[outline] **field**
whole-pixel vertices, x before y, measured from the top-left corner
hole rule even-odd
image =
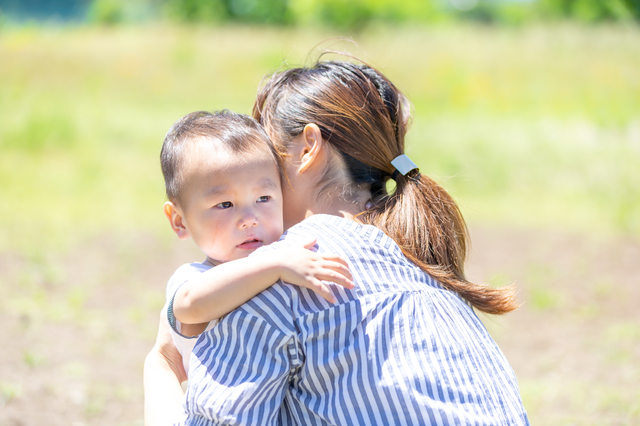
[[[262,76],[283,67],[313,63],[319,42],[337,35],[326,31],[235,27],[150,27],[0,28],[0,293],[0,339],[5,342],[0,353],[0,425],[142,425],[142,363],[153,342],[166,281],[176,266],[202,257],[190,242],[177,242],[161,214],[164,193],[158,158],[163,135],[175,120],[189,111],[227,108],[248,113]],[[630,425],[640,423],[640,316],[636,307],[640,293],[640,28],[629,26],[585,27],[561,24],[510,28],[459,25],[428,28],[371,28],[353,38],[357,43],[330,39],[319,46],[349,51],[385,72],[410,98],[416,110],[408,151],[422,169],[452,191],[470,225],[473,246],[467,269],[470,278],[498,285],[515,282],[523,307],[504,317],[482,317],[514,368],[533,425]]]

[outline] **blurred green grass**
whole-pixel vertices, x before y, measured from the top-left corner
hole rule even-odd
[[[424,172],[432,175],[452,191],[471,223],[492,223],[572,229],[581,232],[627,233],[640,236],[640,111],[640,29],[625,25],[588,27],[566,24],[515,28],[458,25],[429,28],[370,28],[353,43],[332,41],[321,46],[348,50],[381,69],[409,96],[415,107],[414,127],[409,134],[409,151]],[[0,250],[35,255],[44,250],[64,250],[100,233],[150,232],[168,237],[160,208],[164,198],[158,156],[164,133],[178,117],[195,110],[228,108],[248,114],[260,80],[267,72],[312,61],[317,43],[335,34],[287,29],[236,27],[211,28],[151,25],[139,27],[97,28],[13,28],[0,31],[0,192],[1,199]]]

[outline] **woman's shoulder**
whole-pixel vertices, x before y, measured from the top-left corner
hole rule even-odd
[[[311,216],[288,230],[282,238],[280,243],[285,245],[297,243],[315,238],[317,242],[318,251],[333,253],[365,268],[371,268],[377,265],[391,265],[404,273],[423,273],[420,269],[406,257],[395,241],[375,226],[360,223],[352,220],[337,216],[320,214]]]
[[[325,214],[316,214],[307,218],[290,228],[282,235],[278,241],[258,249],[251,256],[258,255],[272,250],[276,250],[293,246],[298,246],[315,238],[320,243],[329,241],[334,245],[341,245],[368,244],[366,241],[370,240],[379,246],[381,242],[385,245],[394,245],[395,243],[377,228],[371,225],[364,225],[352,220],[337,216]]]
[[[281,240],[293,240],[305,236],[322,239],[333,238],[336,242],[345,241],[353,242],[355,240],[371,241],[378,245],[396,245],[386,234],[374,226],[363,224],[356,221],[339,216],[323,214],[315,214],[290,228],[281,238]]]

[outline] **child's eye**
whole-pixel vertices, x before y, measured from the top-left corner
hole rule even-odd
[[[259,197],[257,201],[261,203],[269,201],[272,197],[270,196],[262,196],[260,197]]]
[[[223,202],[216,205],[215,206],[216,208],[223,209],[227,209],[232,207],[234,205],[230,202]]]

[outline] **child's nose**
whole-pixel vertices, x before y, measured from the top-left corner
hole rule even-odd
[[[239,223],[241,229],[249,228],[252,227],[257,226],[258,222],[258,218],[255,211],[252,209],[245,209]]]

